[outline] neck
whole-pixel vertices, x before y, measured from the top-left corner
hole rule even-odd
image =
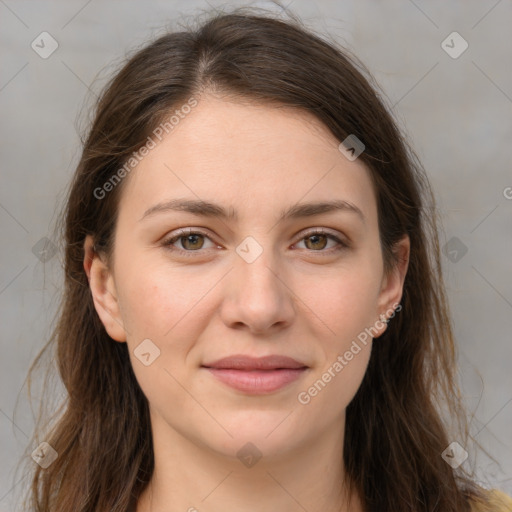
[[[151,482],[142,493],[136,508],[136,512],[216,512],[220,510],[236,510],[240,512],[255,512],[263,510],[279,510],[283,512],[363,512],[358,494],[349,495],[343,483],[345,479],[343,463],[343,425],[337,424],[314,438],[305,440],[303,444],[285,453],[264,454],[256,463],[252,464],[249,456],[245,465],[236,457],[230,457],[194,442],[172,429],[161,417],[155,416],[152,420],[153,442],[155,457],[155,465]],[[251,456],[251,447],[247,451]]]

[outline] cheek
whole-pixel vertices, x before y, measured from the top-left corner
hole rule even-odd
[[[215,297],[211,285],[218,280],[208,277],[200,278],[196,271],[195,278],[183,269],[171,270],[165,265],[153,265],[144,272],[134,270],[125,274],[126,278],[123,282],[123,319],[128,325],[129,331],[127,337],[130,355],[135,374],[143,391],[154,400],[162,393],[179,401],[185,398],[177,382],[183,382],[194,369],[196,364],[193,350],[197,340],[206,329],[218,304],[213,302]],[[158,355],[149,366],[144,366],[137,358],[138,347],[148,338],[157,348],[149,344]]]
[[[154,268],[145,272],[133,272],[124,283],[123,292],[123,321],[128,324],[127,341],[130,353],[131,363],[137,380],[141,388],[151,403],[158,404],[162,400],[162,408],[172,396],[173,404],[178,407],[186,406],[187,396],[178,383],[184,381],[190,369],[187,357],[196,340],[205,327],[202,319],[206,318],[205,308],[207,301],[198,301],[210,288],[204,283],[198,283],[199,288],[192,286],[190,279],[185,279],[176,272],[167,274]],[[146,366],[140,356],[149,351],[150,364]],[[144,342],[147,348],[143,352],[140,348]]]
[[[304,389],[297,395],[297,401],[304,407],[311,418],[322,418],[322,422],[329,424],[344,414],[346,409],[356,394],[364,377],[371,353],[371,341],[365,344],[358,342],[354,345],[349,344],[346,351],[340,353],[327,361],[326,365]],[[350,360],[346,357],[350,353]]]
[[[318,318],[322,320],[328,338],[336,340],[336,344],[341,350],[343,345],[349,339],[356,336],[360,332],[374,323],[380,282],[376,273],[369,266],[359,268],[351,267],[329,276],[308,279],[307,287],[308,293],[302,293],[304,302]]]
[[[121,301],[123,308],[123,317],[127,322],[131,337],[135,339],[140,336],[164,340],[171,337],[185,325],[194,326],[198,322],[190,322],[190,315],[193,311],[195,321],[202,305],[197,301],[206,294],[211,286],[208,280],[194,280],[185,272],[175,269],[171,271],[163,265],[155,265],[136,268],[125,267],[124,272],[120,272],[120,280],[123,284],[121,294]]]
[[[377,319],[375,315],[379,287],[378,262],[365,265],[353,266],[337,273],[335,279],[322,279],[316,283],[321,285],[310,289],[316,291],[307,295],[306,303],[321,320],[322,329],[315,334],[321,345],[322,361],[305,388],[301,390],[304,394],[298,397],[298,402],[311,408],[310,413],[328,415],[331,420],[341,413],[354,397],[364,377],[371,352],[372,340],[370,328]]]
[[[324,422],[335,421],[353,399],[364,377],[371,353],[372,338],[368,330],[374,321],[375,295],[373,286],[364,287],[361,281],[354,277],[340,284],[330,284],[324,295],[323,304],[318,298],[316,307],[324,324],[328,326],[329,332],[327,336],[317,332],[317,338],[321,347],[322,355],[320,363],[308,382],[297,397],[298,402],[308,408],[307,412],[313,417],[323,417]]]

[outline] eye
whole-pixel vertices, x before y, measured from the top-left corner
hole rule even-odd
[[[205,232],[195,229],[189,228],[180,231],[173,236],[163,241],[162,245],[170,249],[170,250],[186,253],[196,252],[204,248],[204,240],[205,238],[211,241],[207,234]],[[179,241],[180,248],[174,245]],[[214,246],[213,242],[211,247]]]
[[[332,233],[327,232],[323,229],[316,229],[318,230],[311,231],[305,234],[298,243],[305,242],[306,248],[313,252],[324,252],[330,253],[332,250],[337,251],[348,248],[349,244],[343,241],[337,236]],[[337,246],[331,247],[327,250],[324,250],[327,245],[329,240],[336,242]]]

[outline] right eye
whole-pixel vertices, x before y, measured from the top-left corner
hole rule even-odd
[[[199,252],[204,247],[204,238],[205,238],[211,241],[209,237],[205,232],[190,228],[188,228],[174,233],[172,236],[164,240],[161,244],[172,251],[177,251],[181,253],[187,253],[187,256],[194,252]],[[181,242],[181,248],[173,246],[177,242]]]

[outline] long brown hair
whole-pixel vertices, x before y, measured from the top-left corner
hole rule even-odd
[[[125,512],[151,479],[154,463],[148,403],[135,378],[125,343],[114,342],[107,334],[95,310],[84,266],[84,238],[92,234],[96,250],[111,258],[119,198],[124,186],[122,180],[100,199],[97,191],[142,147],[162,120],[173,110],[206,91],[220,91],[242,98],[287,106],[312,113],[341,141],[353,133],[366,145],[360,157],[369,170],[376,190],[380,236],[386,272],[395,264],[393,246],[405,233],[410,237],[411,253],[401,303],[402,307],[373,348],[367,372],[358,391],[346,411],[344,461],[352,489],[357,490],[367,511],[420,512],[468,512],[471,499],[485,500],[484,493],[462,466],[454,470],[440,455],[454,439],[467,448],[469,436],[466,416],[455,376],[455,347],[441,268],[435,202],[425,171],[394,118],[369,70],[345,48],[312,32],[292,13],[287,20],[241,7],[228,13],[216,13],[196,27],[165,34],[135,53],[105,87],[99,99],[58,227],[64,240],[64,288],[57,322],[50,339],[30,367],[29,377],[48,350],[52,350],[67,397],[49,422],[40,424],[30,449],[45,440],[59,455],[46,470],[35,463],[28,500],[30,510],[46,512]],[[451,426],[442,417],[442,407],[450,415]]]

